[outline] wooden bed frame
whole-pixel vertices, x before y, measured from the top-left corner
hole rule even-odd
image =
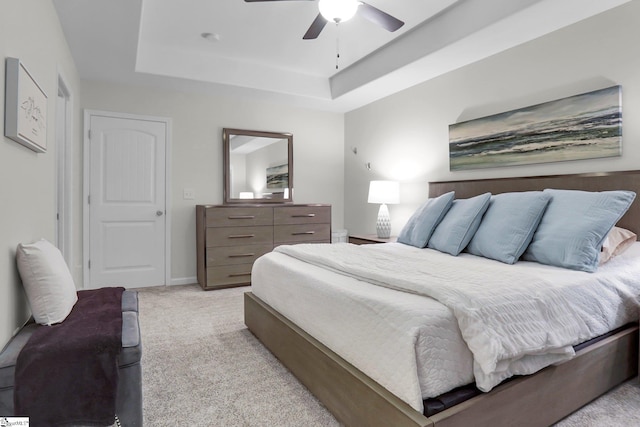
[[[520,425],[518,426],[547,426],[563,418],[638,373],[638,326],[634,325],[577,352],[576,357],[564,363],[548,367],[533,375],[517,378],[496,387],[490,392],[479,395],[430,417],[419,413],[252,294],[245,293],[245,323],[253,334],[346,426],[425,427]],[[622,189],[634,191],[640,195],[640,171],[620,172],[442,182],[429,183],[429,193],[431,197],[455,190],[457,198],[466,198],[489,191],[495,194],[511,191],[541,190],[545,188],[577,189],[591,191]],[[618,224],[640,235],[640,202],[636,201]]]

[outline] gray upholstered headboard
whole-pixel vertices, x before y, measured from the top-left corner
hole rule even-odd
[[[583,190],[588,191],[627,190],[636,192],[637,197],[628,211],[618,223],[620,227],[627,228],[640,236],[640,171],[579,174],[507,178],[438,182],[429,182],[429,197],[435,197],[450,191],[455,191],[457,198],[466,198],[487,192],[497,194],[506,192],[542,190],[546,188]]]

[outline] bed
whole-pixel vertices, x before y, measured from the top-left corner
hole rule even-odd
[[[245,299],[245,322],[249,328],[327,407],[343,424],[351,426],[363,425],[408,426],[498,425],[507,423],[521,425],[548,425],[562,418],[623,381],[637,374],[638,346],[638,323],[627,324],[626,319],[638,320],[630,313],[624,316],[611,324],[615,332],[593,344],[577,351],[575,356],[566,362],[554,364],[531,375],[517,377],[501,384],[491,390],[429,417],[423,415],[416,401],[390,383],[384,387],[374,379],[377,374],[374,366],[360,366],[369,376],[345,360],[358,360],[357,355],[348,354],[348,347],[330,349],[322,343],[328,341],[321,328],[316,330],[313,337],[305,331],[313,330],[313,321],[305,323],[304,315],[283,316],[279,311],[278,298],[269,297],[269,293],[261,290],[263,298],[247,292]],[[625,189],[640,193],[640,171],[574,175],[431,183],[429,192],[432,198],[454,189],[457,198],[471,197],[489,190],[494,194],[513,191],[541,190],[545,188],[561,188],[597,191],[616,189]],[[637,233],[640,216],[638,203],[634,203],[618,224]],[[326,280],[343,281],[358,292],[357,287],[367,286],[361,280],[340,278],[327,272]],[[307,280],[302,276],[294,277],[300,284],[322,279],[323,272],[315,271]],[[421,309],[422,302],[403,301],[408,311]],[[453,385],[467,381],[468,373],[463,373],[453,381]],[[274,287],[278,286],[281,277],[271,271],[269,276],[275,278]],[[317,298],[322,298],[322,286],[316,286]],[[381,300],[386,298],[385,291],[376,290]],[[290,289],[285,291],[293,300],[297,297]],[[453,350],[447,349],[452,353],[464,353],[464,349]],[[398,366],[409,363],[399,360]],[[627,312],[636,308],[625,307]],[[451,383],[440,386],[452,387]],[[286,255],[276,254],[272,258]]]

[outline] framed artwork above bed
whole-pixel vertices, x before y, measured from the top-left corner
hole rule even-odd
[[[485,117],[449,125],[450,171],[564,161],[621,156],[622,130],[621,85],[607,88],[544,103]]]
[[[285,163],[280,165],[266,168],[266,188],[271,189],[282,189],[288,187],[288,164]]]

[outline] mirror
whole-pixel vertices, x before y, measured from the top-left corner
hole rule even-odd
[[[224,128],[223,132],[224,166],[224,203],[292,203],[293,181],[293,138],[291,133],[282,133],[232,129]]]

